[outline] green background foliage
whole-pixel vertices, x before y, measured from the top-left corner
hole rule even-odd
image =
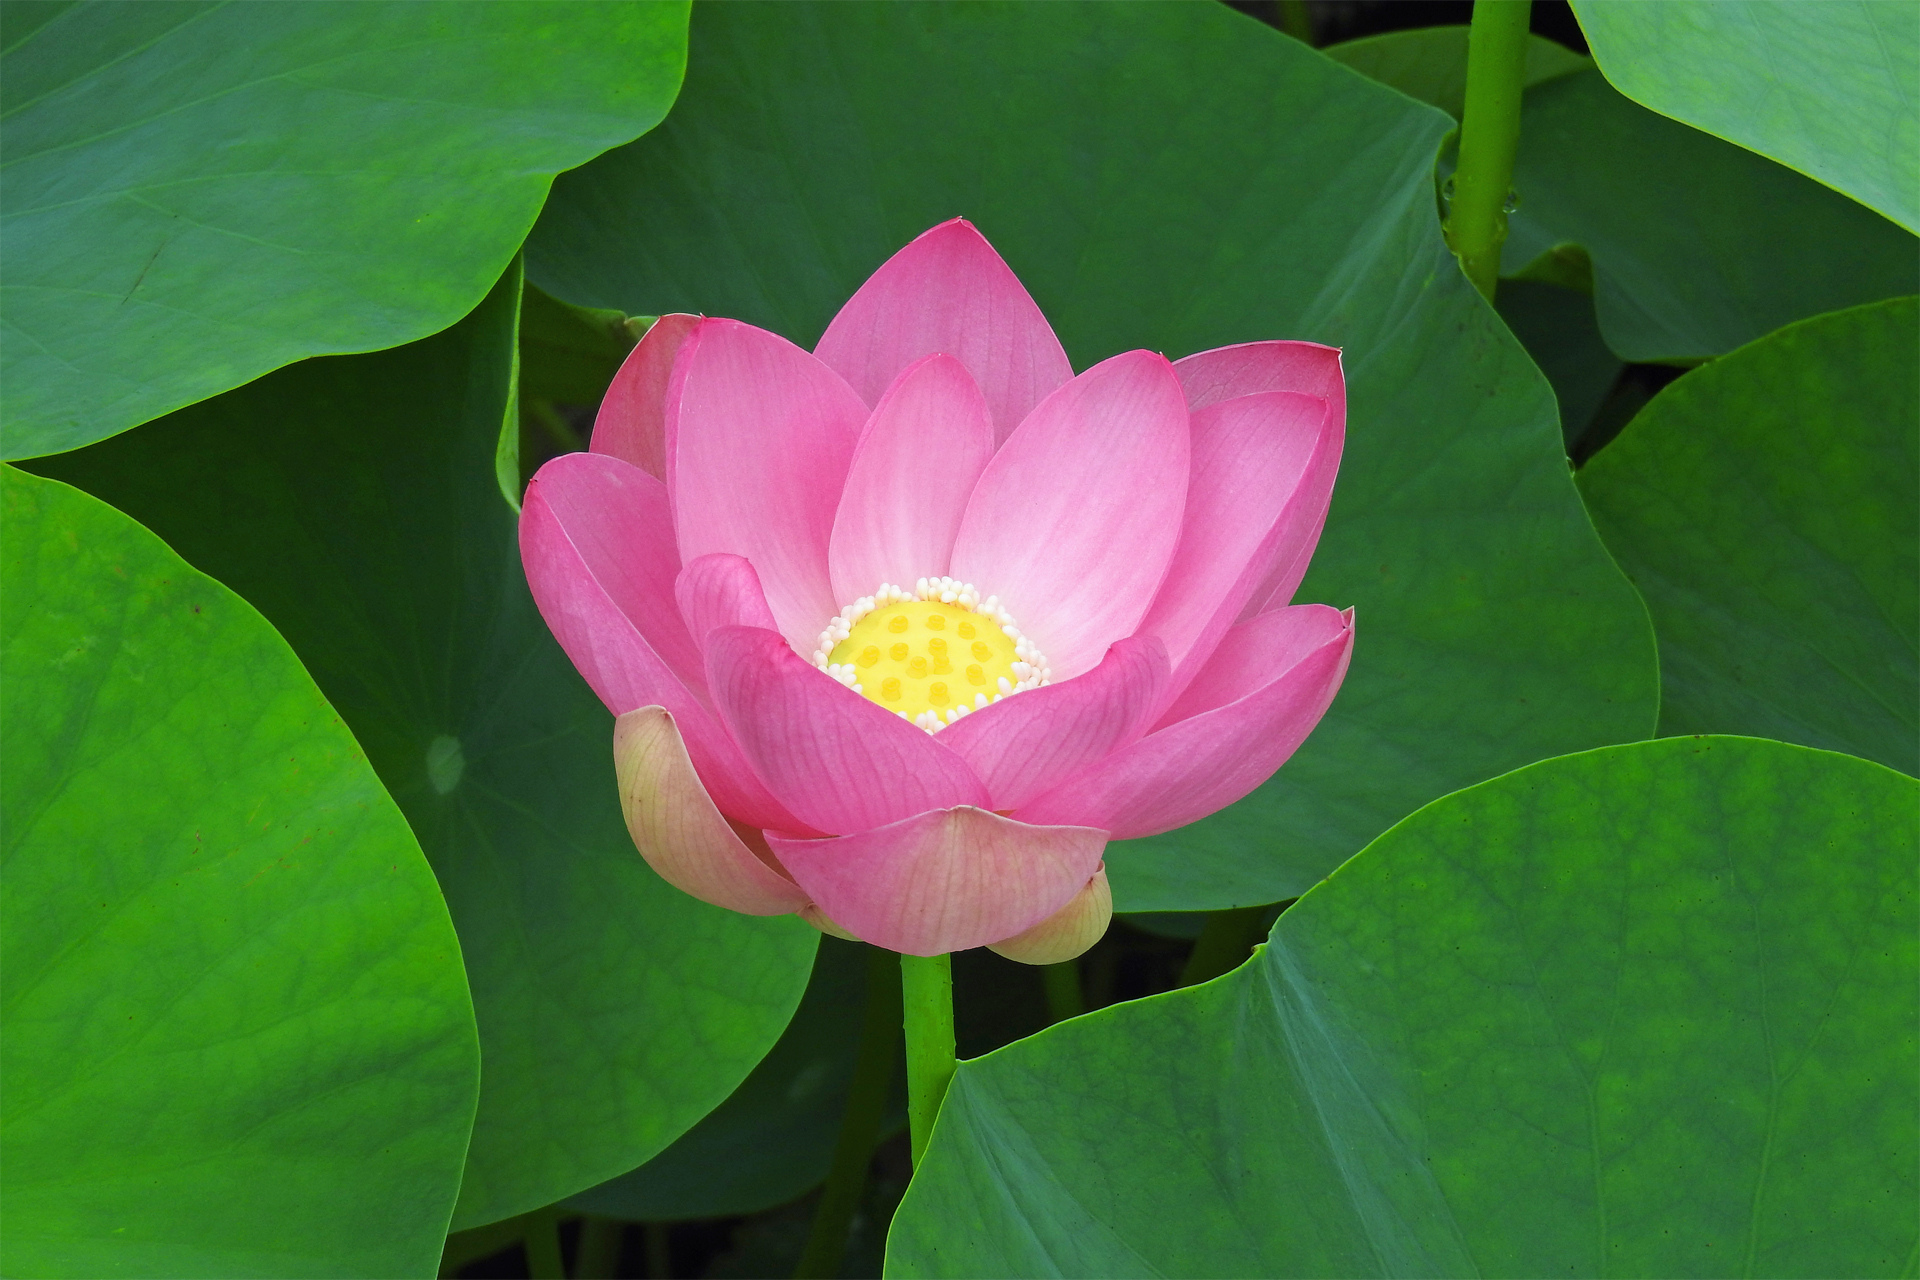
[[[1916,87],[1920,87],[1920,10],[1908,3],[1850,0],[1810,5],[1788,0],[1665,0],[1655,4],[1597,0],[1575,0],[1574,7],[1602,71],[1620,90],[1648,107],[1740,144],[1827,183],[1915,232],[1920,232],[1920,113],[1916,113]]]
[[[1459,120],[1464,108],[1468,50],[1468,26],[1458,25],[1410,29],[1352,40],[1324,48],[1325,55],[1371,78],[1437,107]],[[1524,83],[1529,86],[1592,67],[1590,60],[1545,37],[1529,35],[1525,52]]]
[[[1738,732],[1848,752],[1909,772],[1920,768],[1920,368],[1920,312],[1914,299],[1900,299],[1817,318],[1779,331],[1666,387],[1579,475],[1580,486],[1603,537],[1646,599],[1654,621],[1663,670],[1660,733]]]
[[[1440,800],[1399,824],[1285,913],[1256,960],[1214,983],[1092,1014],[963,1065],[889,1241],[890,1275],[1896,1275],[1916,1249],[1916,978],[1916,782],[1858,759],[1747,738],[1680,738],[1608,748],[1540,763]]]
[[[957,213],[972,218],[1030,288],[1079,368],[1131,346],[1185,353],[1260,338],[1306,338],[1345,346],[1352,407],[1346,453],[1325,537],[1299,598],[1356,606],[1358,639],[1351,674],[1325,722],[1275,780],[1241,804],[1179,833],[1112,847],[1107,864],[1121,910],[1209,909],[1297,895],[1397,818],[1434,796],[1545,755],[1646,735],[1654,724],[1654,658],[1643,612],[1599,547],[1567,479],[1548,388],[1446,254],[1433,219],[1431,168],[1447,118],[1335,66],[1303,46],[1226,9],[1198,5],[883,7],[728,4],[695,13],[688,83],[663,128],[561,179],[528,245],[529,275],[565,301],[649,314],[678,310],[735,316],[809,344],[865,276],[919,231]]]
[[[0,8],[0,111],[6,119],[0,229],[8,245],[0,369],[9,401],[0,452],[15,459],[80,447],[313,354],[387,348],[443,329],[473,308],[504,269],[538,213],[552,175],[651,128],[671,106],[683,70],[687,6],[674,0],[643,4],[294,3],[8,4]]]
[[[0,1268],[13,1277],[431,1275],[457,1189],[478,1087],[478,1047],[458,942],[419,846],[347,730],[283,641],[253,608],[117,511],[64,485],[0,467],[6,534],[0,568],[0,714],[7,740],[0,762],[0,851],[6,884],[0,942],[1,1073],[0,1184],[7,1219]]]
[[[386,353],[310,361],[92,448],[37,464],[136,514],[200,567],[245,593],[283,631],[352,728],[427,851],[458,926],[478,1016],[486,1072],[455,1227],[470,1227],[547,1204],[643,1163],[725,1098],[776,1040],[803,992],[817,934],[797,920],[739,917],[668,888],[641,862],[624,828],[612,775],[611,719],[550,637],[525,587],[511,512],[501,500],[493,469],[495,442],[508,411],[520,279],[514,270],[474,315],[443,335]]]

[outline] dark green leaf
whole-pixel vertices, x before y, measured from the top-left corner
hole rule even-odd
[[[1606,346],[1596,324],[1590,295],[1554,284],[1510,279],[1499,282],[1495,306],[1552,385],[1559,405],[1566,452],[1572,456],[1583,431],[1614,386],[1624,366]]]
[[[1920,59],[1920,13],[1913,5],[1869,0],[1811,5],[1769,0],[1667,0],[1651,5],[1576,1],[1576,12],[1601,68],[1622,92],[1645,106],[1762,153],[1839,190],[1920,233]]]
[[[1592,255],[1599,326],[1613,350],[1627,361],[1693,361],[1719,355],[1797,319],[1920,289],[1920,242],[1901,228],[1820,184],[1740,148],[1641,108],[1613,90],[1597,72],[1583,72],[1527,91],[1514,181],[1519,199],[1502,259],[1506,274],[1520,274],[1541,255],[1572,241]]]
[[[1358,643],[1344,692],[1306,747],[1256,796],[1193,829],[1110,850],[1108,869],[1122,910],[1185,910],[1269,902],[1295,896],[1389,824],[1429,798],[1547,754],[1648,734],[1654,721],[1654,658],[1644,613],[1602,551],[1571,491],[1548,389],[1440,244],[1430,175],[1445,116],[1341,69],[1306,47],[1223,7],[1207,5],[729,5],[696,12],[686,90],[663,129],[562,178],[529,244],[529,270],[547,291],[580,305],[731,315],[810,344],[862,279],[912,236],[955,213],[970,216],[1027,283],[1079,368],[1131,346],[1181,354],[1259,338],[1303,338],[1344,345],[1352,394],[1347,452],[1325,537],[1300,598],[1357,606]],[[635,235],[632,209],[645,206],[645,235]]]
[[[1458,120],[1464,109],[1467,58],[1468,26],[1456,25],[1394,31],[1328,46],[1322,52],[1358,72],[1441,109]],[[1525,52],[1524,83],[1528,86],[1592,67],[1591,60],[1543,37],[1529,35]]]
[[[1920,771],[1920,382],[1914,356],[1920,345],[1916,300],[1904,298],[1818,318],[1778,332],[1680,379],[1660,393],[1580,474],[1580,485],[1603,537],[1643,594],[1654,620],[1663,678],[1662,734],[1739,731],[1860,755],[1911,773]]]
[[[246,594],[283,630],[350,724],[427,849],[460,931],[485,1053],[484,1086],[455,1225],[465,1228],[541,1206],[643,1163],[725,1098],[774,1042],[801,996],[817,934],[796,919],[758,920],[706,906],[666,886],[641,862],[622,825],[611,766],[611,719],[550,637],[531,600],[517,556],[513,516],[501,502],[492,468],[495,442],[508,399],[519,273],[511,272],[474,316],[447,333],[389,353],[311,361],[93,448],[40,464],[139,514],[193,562]]]
[[[0,210],[8,257],[1,370],[8,393],[3,455],[23,458],[79,447],[312,354],[390,348],[444,328],[474,307],[511,258],[539,209],[552,176],[652,127],[672,103],[684,65],[686,4],[558,5],[497,3],[80,4],[49,11],[7,4],[0,39],[0,91],[6,173]]]
[[[1881,1276],[1912,1270],[1920,1142],[1915,858],[1920,792],[1913,780],[1859,759],[1751,738],[1643,742],[1543,762],[1436,802],[1387,834],[1285,913],[1256,959],[1218,981],[1080,1018],[962,1066],[889,1241],[889,1274],[912,1276]]]
[[[347,730],[283,641],[249,604],[192,568],[132,519],[67,486],[0,467],[6,536],[0,568],[4,823],[3,1034],[0,1186],[7,1221],[0,1265],[8,1276],[432,1276],[455,1197],[478,1088],[478,1047],[458,942],[420,847]]]

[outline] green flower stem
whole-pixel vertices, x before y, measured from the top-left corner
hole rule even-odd
[[[1467,276],[1487,299],[1492,300],[1498,282],[1501,248],[1507,234],[1507,206],[1518,142],[1531,0],[1475,0],[1470,29],[1466,93],[1452,197],[1445,228],[1449,246],[1458,257]]]
[[[952,998],[951,956],[920,957],[902,954],[900,960],[908,1077],[910,1148],[914,1166],[919,1166],[941,1105],[956,1068],[956,1050]]]
[[[1050,1018],[1056,1022],[1078,1016],[1087,1011],[1077,959],[1041,966]]]
[[[1264,938],[1266,931],[1261,927],[1271,906],[1257,905],[1209,913],[1181,975],[1180,986],[1195,985],[1231,971],[1248,959],[1254,946]]]
[[[860,1201],[892,1086],[902,1023],[902,987],[893,952],[869,946],[867,992],[859,1052],[831,1166],[816,1211],[807,1245],[793,1275],[798,1279],[839,1276],[852,1221]]]
[[[532,1280],[567,1280],[563,1263],[559,1231],[560,1216],[557,1209],[551,1206],[524,1215],[525,1233],[523,1244]]]

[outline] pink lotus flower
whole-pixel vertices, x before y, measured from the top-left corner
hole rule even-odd
[[[615,758],[628,825],[641,852],[663,878],[701,899],[748,914],[800,913],[819,927],[912,955],[988,946],[1017,960],[1044,964],[1078,955],[1104,932],[1112,909],[1101,857],[1107,841],[1175,829],[1236,801],[1273,774],[1318,722],[1342,680],[1352,647],[1352,612],[1290,602],[1323,526],[1344,437],[1344,384],[1337,350],[1305,342],[1256,342],[1169,361],[1147,350],[1119,354],[1075,376],[1055,335],[1009,268],[966,221],[932,228],[885,263],[838,313],[813,354],[740,321],[665,315],[627,359],[598,414],[590,451],[551,460],[529,485],[519,531],[524,564],[542,614],[578,668],[616,717]]]

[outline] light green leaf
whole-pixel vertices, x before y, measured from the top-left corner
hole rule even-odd
[[[119,512],[64,485],[0,467],[5,532],[0,569],[0,716],[7,729],[0,769],[0,853],[6,882],[0,944],[1,1193],[7,1218],[0,1267],[8,1276],[433,1276],[459,1180],[478,1088],[478,1045],[457,940],[420,848],[348,731],[283,641],[250,606]]]
[[[1579,475],[1580,486],[1604,538],[1648,602],[1660,648],[1663,681],[1662,734],[1738,731],[1861,755],[1910,773],[1920,772],[1920,375],[1920,304],[1910,297],[1825,316],[1782,330],[1680,379],[1662,391]]]
[[[1324,47],[1323,53],[1362,74],[1441,109],[1457,120],[1463,115],[1466,79],[1468,26],[1456,25],[1393,31]],[[1525,51],[1524,83],[1529,86],[1592,67],[1592,61],[1547,38],[1529,35]]]
[[[891,1276],[1876,1276],[1908,1273],[1915,1255],[1920,999],[1915,860],[1920,794],[1914,780],[1855,758],[1747,738],[1664,739],[1549,760],[1438,801],[1389,832],[1283,915],[1255,959],[1221,980],[1078,1018],[962,1066],[888,1242]]]
[[[704,7],[694,15],[688,85],[662,129],[562,178],[528,245],[529,272],[546,291],[571,302],[649,314],[681,310],[736,317],[809,344],[870,272],[917,233],[957,213],[971,218],[1026,282],[1079,368],[1130,347],[1182,354],[1257,338],[1305,338],[1344,346],[1352,400],[1345,457],[1328,527],[1300,598],[1357,606],[1357,646],[1345,687],[1325,721],[1275,780],[1240,805],[1185,831],[1109,851],[1118,908],[1187,911],[1292,898],[1387,826],[1431,797],[1546,755],[1648,734],[1655,718],[1654,657],[1644,612],[1600,547],[1570,487],[1548,387],[1445,251],[1434,216],[1431,166],[1447,117],[1335,66],[1309,48],[1224,7],[1207,5],[795,5]],[[635,236],[630,210],[645,206],[646,235]]]
[[[611,761],[612,719],[569,664],[534,608],[517,555],[514,517],[501,501],[493,471],[496,438],[509,394],[519,273],[511,271],[474,316],[446,333],[394,352],[310,361],[90,449],[37,463],[139,515],[194,563],[245,593],[282,629],[347,720],[418,834],[452,908],[474,993],[485,1065],[478,1117],[454,1226],[463,1229],[550,1203],[643,1163],[723,1100],[774,1043],[802,994],[817,934],[794,918],[759,920],[708,907],[664,885],[637,856],[620,817]]]
[[[1542,255],[1570,242],[1584,246],[1593,257],[1597,316],[1606,341],[1623,360],[1692,362],[1719,355],[1786,324],[1820,313],[1920,290],[1920,240],[1875,213],[1775,163],[1637,106],[1611,88],[1597,72],[1583,72],[1534,87],[1526,93],[1514,182],[1518,198],[1502,260],[1506,275],[1524,274]]]
[[[484,3],[93,4],[0,7],[1,233],[8,245],[0,365],[8,406],[0,453],[16,459],[77,448],[310,355],[391,347],[445,328],[476,305],[514,254],[544,200],[551,176],[652,128],[671,105],[684,67],[686,4],[554,5],[503,1]]]
[[[1660,3],[1576,0],[1574,8],[1600,68],[1615,86],[1642,105],[1775,159],[1859,200],[1914,232],[1920,230],[1920,7],[1900,0],[1832,0],[1814,5],[1795,0],[1664,0]]]

